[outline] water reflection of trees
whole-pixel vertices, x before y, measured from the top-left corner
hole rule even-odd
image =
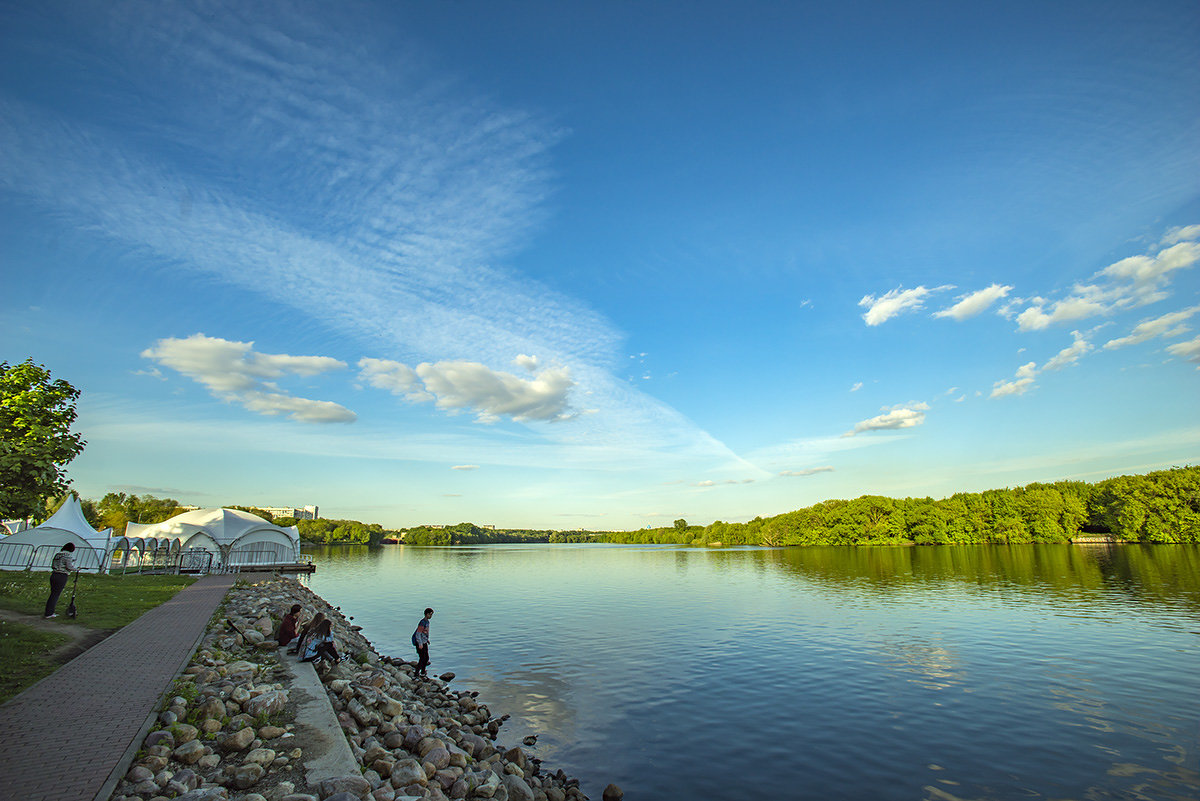
[[[1133,545],[1108,546],[1036,545],[992,546],[839,548],[835,547],[781,548],[752,553],[740,551],[728,555],[746,555],[802,580],[831,587],[868,586],[874,592],[917,588],[924,584],[953,582],[988,587],[1008,585],[1070,600],[1097,598],[1117,590],[1136,602],[1179,604],[1200,609],[1200,545]]]

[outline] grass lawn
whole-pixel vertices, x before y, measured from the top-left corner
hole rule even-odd
[[[76,593],[77,619],[66,618],[65,613],[71,598],[72,582],[68,582],[57,606],[58,617],[53,622],[65,625],[77,624],[96,629],[116,629],[130,623],[146,611],[159,605],[196,580],[194,576],[162,575],[135,575],[121,576],[80,574]],[[0,608],[41,617],[49,594],[49,572],[0,571]]]
[[[0,663],[4,666],[0,674],[0,704],[55,670],[58,666],[50,657],[52,651],[70,640],[67,635],[55,632],[45,632],[17,623],[0,620]]]
[[[49,592],[49,572],[0,571],[0,608],[37,617],[40,625],[63,629],[63,633],[42,630],[16,622],[0,620],[0,703],[56,670],[60,662],[53,658],[53,651],[72,639],[70,630],[115,630],[129,623],[146,611],[170,599],[181,589],[195,581],[196,577],[139,575],[135,576],[80,575],[76,597],[78,616],[73,619],[65,616],[73,586],[69,582],[57,606],[58,617],[51,620],[41,619]]]

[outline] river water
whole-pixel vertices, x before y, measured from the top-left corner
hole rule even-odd
[[[315,548],[312,588],[360,624],[379,652],[412,658],[410,635],[425,606],[433,606],[431,672],[455,671],[454,688],[478,690],[495,715],[511,714],[499,742],[515,746],[525,734],[539,734],[533,754],[581,779],[584,791],[597,800],[607,782],[619,783],[629,799],[897,799],[1198,799],[1200,789],[1200,546],[1027,546],[735,549],[590,545]]]

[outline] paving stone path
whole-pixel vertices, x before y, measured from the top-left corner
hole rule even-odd
[[[129,756],[138,748],[166,690],[192,654],[217,606],[239,578],[251,578],[246,575],[205,576],[66,664],[57,671],[0,706],[0,801],[20,799],[27,801],[106,801]]]

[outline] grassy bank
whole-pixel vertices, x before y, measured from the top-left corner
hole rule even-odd
[[[62,660],[55,652],[69,642],[99,631],[113,631],[133,621],[146,611],[170,599],[180,590],[195,581],[194,577],[174,576],[112,576],[80,575],[76,599],[78,615],[75,619],[64,616],[72,594],[70,582],[61,598],[57,610],[60,617],[45,621],[42,616],[49,591],[49,574],[45,572],[4,572],[0,574],[0,609],[32,617],[33,626],[12,620],[0,620],[0,662],[4,667],[0,680],[0,703],[6,700],[55,670]]]

